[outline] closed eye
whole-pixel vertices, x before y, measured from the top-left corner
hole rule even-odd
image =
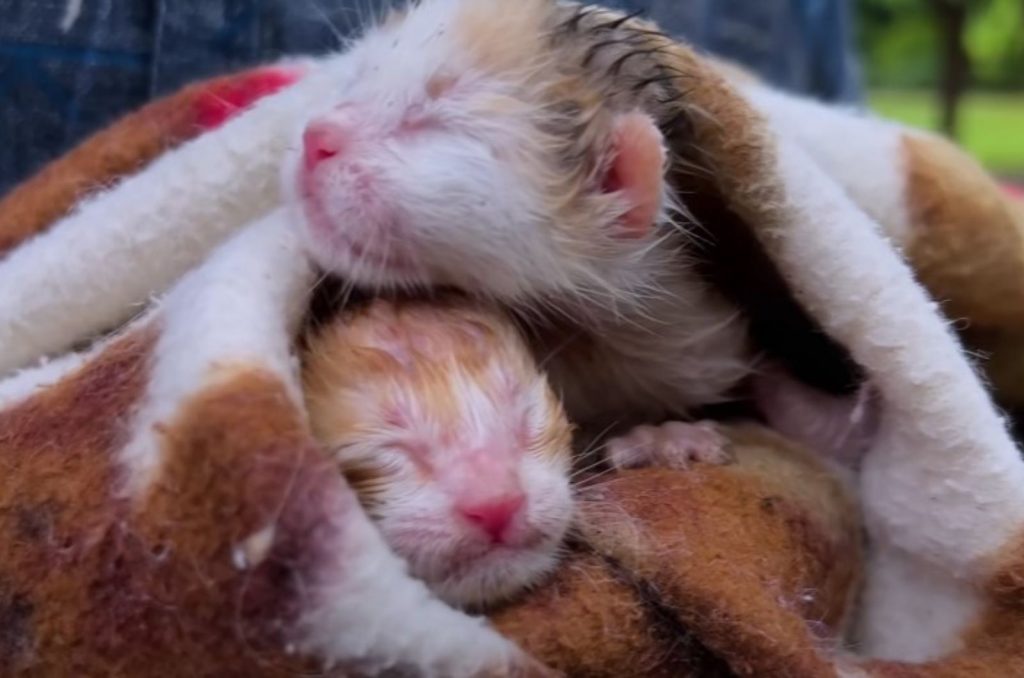
[[[433,112],[429,111],[423,105],[414,105],[407,110],[400,123],[398,129],[398,135],[409,135],[428,131],[444,129],[444,125],[439,116]]]
[[[411,105],[407,110],[399,127],[399,133],[406,134],[441,129],[445,126],[440,117],[434,112],[430,110],[436,103],[452,95],[458,83],[458,78],[452,75],[441,73],[437,73],[428,80],[425,87],[425,98],[422,102]]]
[[[400,135],[410,135],[430,131],[441,130],[443,126],[438,119],[429,117],[417,117],[403,120],[399,127],[398,131]]]
[[[429,99],[436,100],[441,98],[452,91],[456,85],[457,77],[440,73],[431,77],[426,84],[426,93]]]

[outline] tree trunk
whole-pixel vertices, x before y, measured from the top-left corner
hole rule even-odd
[[[966,29],[968,4],[967,0],[929,0],[938,21],[942,54],[940,90],[939,89],[941,115],[940,128],[948,136],[956,138],[958,130],[958,113],[960,100],[967,86],[970,73],[969,58],[964,45],[964,34]]]

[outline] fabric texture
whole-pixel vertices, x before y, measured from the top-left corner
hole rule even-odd
[[[994,357],[985,364],[1003,408],[1021,403],[1006,370],[1020,364],[1023,211],[963,153],[940,139],[841,109],[791,97],[654,33],[642,33],[686,80],[685,102],[705,113],[688,121],[686,140],[709,163],[690,194],[701,221],[743,235],[772,264],[793,300],[848,354],[877,390],[883,410],[878,435],[851,485],[840,483],[815,455],[758,426],[735,425],[726,429],[738,462],[725,467],[627,472],[584,487],[580,538],[553,581],[486,621],[450,610],[405,574],[307,430],[294,359],[316,275],[278,203],[275,180],[291,117],[313,99],[344,59],[294,62],[189,87],[102,132],[9,194],[0,205],[0,234],[7,249],[0,270],[0,328],[5,378],[0,389],[0,669],[8,675],[122,675],[271,676],[326,669],[336,675],[545,675],[528,655],[572,675],[1004,676],[1024,673],[1024,464],[1004,418],[963,345],[983,336]],[[212,114],[206,93],[228,86],[233,104]],[[971,322],[958,337],[944,308]]]

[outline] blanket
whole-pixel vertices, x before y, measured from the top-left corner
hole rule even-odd
[[[815,454],[762,427],[739,423],[726,428],[737,463],[712,469],[626,471],[583,487],[579,533],[554,580],[486,619],[451,610],[405,573],[307,428],[294,355],[318,277],[279,204],[277,172],[294,118],[315,101],[342,56],[277,65],[192,86],[128,117],[61,158],[0,201],[0,372],[0,604],[0,673],[32,676],[475,675],[569,675],[1024,676],[1024,466],[1004,413],[1024,405],[1024,214],[971,159],[942,139],[867,116],[790,97],[629,19],[686,85],[679,109],[703,111],[681,122],[679,149],[705,170],[682,177],[699,221],[710,226],[709,277],[751,311],[753,334],[808,382],[825,382],[847,362],[877,390],[881,411],[877,433],[855,479],[841,483]]]

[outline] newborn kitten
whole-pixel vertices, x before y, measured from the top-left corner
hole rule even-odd
[[[400,302],[377,300],[366,307],[345,313],[313,335],[304,363],[304,386],[312,429],[334,457],[392,549],[407,561],[412,575],[424,580],[440,598],[457,607],[477,608],[505,600],[553,571],[575,508],[570,488],[571,428],[561,406],[512,323],[495,310],[460,301]]]

